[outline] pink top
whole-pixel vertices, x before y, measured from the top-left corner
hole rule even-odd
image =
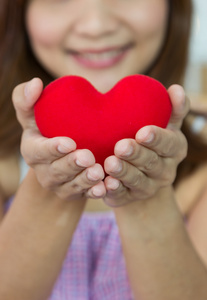
[[[63,264],[62,270],[55,285],[50,298],[47,300],[130,300],[134,299],[129,285],[124,258],[121,247],[118,229],[113,213],[84,213],[76,229],[70,248]]]
[[[73,237],[72,241],[61,270],[50,296],[48,300],[133,300],[132,292],[129,283],[127,275],[124,257],[122,252],[119,234],[114,214],[111,212],[105,212],[103,213],[84,213],[79,222]],[[21,181],[27,173],[28,167],[22,158],[20,159]],[[12,199],[9,200],[5,210],[9,209]]]

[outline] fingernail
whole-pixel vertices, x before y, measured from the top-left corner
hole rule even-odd
[[[137,137],[141,142],[148,143],[152,142],[154,138],[154,134],[151,132],[150,132],[148,128],[143,128],[141,129],[140,129],[139,133],[138,131]]]
[[[124,140],[122,140],[118,142],[115,147],[115,151],[118,153],[120,154],[118,155],[125,156],[130,156],[133,152],[134,148],[133,148],[132,144],[131,144],[128,142]]]
[[[133,146],[128,146],[130,147],[126,146],[128,147],[123,147],[122,150],[122,154],[120,155],[125,156],[130,156],[133,152]]]
[[[81,167],[85,167],[83,168],[87,167],[87,164],[82,162],[77,159],[75,162],[77,166]]]
[[[32,80],[31,80],[28,82],[27,83],[25,86],[24,93],[26,98],[29,98],[30,96],[30,90],[32,82]]]
[[[108,182],[107,186],[109,189],[114,190],[118,189],[119,185],[119,181],[115,179],[112,179]]]
[[[59,152],[65,154],[70,152],[71,150],[71,148],[69,144],[60,144],[60,146],[59,144],[57,148]]]
[[[99,179],[99,175],[95,172],[92,172],[91,170],[87,172],[87,178],[91,181],[97,181]]]
[[[116,162],[116,163],[113,167],[113,171],[111,172],[115,173],[118,173],[122,171],[122,163],[120,162]]]
[[[93,195],[96,197],[102,197],[103,195],[103,191],[100,187],[96,186],[94,186],[92,190]]]
[[[73,140],[62,137],[58,140],[58,143],[57,150],[61,153],[65,154],[73,151],[76,149],[76,144]]]

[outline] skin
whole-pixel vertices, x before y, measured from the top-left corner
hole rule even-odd
[[[56,77],[73,74],[82,76],[92,82],[93,85],[102,92],[106,92],[122,78],[128,75],[144,72],[154,60],[157,56],[163,43],[167,26],[168,8],[167,0],[152,0],[142,1],[132,0],[128,1],[108,0],[104,1],[84,0],[75,1],[39,0],[30,0],[28,6],[26,16],[26,25],[33,51],[38,59],[48,71]],[[91,53],[96,52],[106,53],[108,49],[118,49],[127,45],[131,45],[128,51],[123,59],[117,63],[107,67],[97,68],[83,66],[76,61],[70,51],[76,51],[82,53]],[[102,60],[99,56],[98,60]]]
[[[94,1],[90,0],[84,1],[49,1],[31,0],[28,4],[26,14],[26,26],[33,51],[38,59],[48,71],[56,77],[73,74],[83,76],[92,82],[94,86],[102,92],[106,92],[123,77],[135,73],[141,73],[149,67],[157,56],[162,46],[165,36],[167,26],[168,8],[167,1],[163,0],[143,1],[131,1],[127,3],[118,1]],[[112,180],[112,176],[105,181],[105,187],[102,181],[103,177],[103,172],[97,164],[90,168],[95,161],[92,153],[78,150],[71,155],[73,163],[76,160],[76,164],[73,168],[74,172],[72,182],[76,180],[76,175],[83,169],[82,175],[86,177],[83,188],[88,188],[88,196],[91,198],[99,198],[104,196],[107,189],[114,189],[121,185],[121,181]],[[110,52],[108,49],[118,49],[126,45],[131,45],[124,57],[117,63],[113,63],[108,67],[94,68],[94,54],[99,61],[103,61],[103,53]],[[86,53],[92,55],[92,65],[86,66],[76,61],[69,50],[77,51],[83,55]],[[117,171],[121,164],[116,157],[110,157],[105,164],[106,171],[110,174]],[[38,178],[42,183],[44,187],[50,187],[56,183],[44,182],[49,178],[42,171]],[[124,143],[127,150],[129,140],[125,140],[118,144],[115,149],[119,155],[123,155],[118,148],[122,149]],[[68,148],[68,152],[75,150],[75,146],[73,142],[68,140]],[[27,155],[25,155],[28,164],[32,165]],[[136,147],[136,141],[131,141],[133,147]],[[77,160],[82,165],[77,167]],[[90,167],[86,172],[85,167]],[[64,186],[68,189],[68,184]],[[128,164],[131,170],[131,164]],[[36,170],[39,166],[35,166]],[[112,170],[110,166],[114,166]]]
[[[119,198],[123,205],[123,199],[128,202],[141,198],[147,198],[157,192],[161,185],[165,186],[172,183],[175,177],[176,167],[186,154],[186,140],[179,130],[174,128],[173,124],[183,111],[179,111],[183,104],[186,113],[185,95],[183,89],[179,86],[172,86],[169,90],[174,107],[174,111],[167,129],[162,129],[155,126],[148,126],[141,129],[137,134],[135,140],[131,139],[126,139],[119,142],[115,145],[115,155],[107,158],[105,162],[105,170],[109,175],[103,181],[104,173],[100,165],[96,164],[92,153],[88,150],[77,150],[74,141],[68,138],[60,137],[49,139],[42,136],[38,130],[34,120],[33,106],[42,91],[42,82],[38,79],[34,79],[26,84],[22,84],[15,89],[13,94],[14,104],[17,111],[17,117],[21,124],[24,130],[22,141],[21,150],[26,161],[36,172],[38,180],[45,188],[54,190],[60,198],[68,199],[79,198],[86,198],[90,197],[95,198],[105,197],[105,201],[112,206],[120,205],[119,204]],[[23,115],[19,107],[26,109],[27,116]],[[162,150],[155,146],[162,140]],[[68,148],[63,153],[59,151],[63,146]],[[110,203],[112,196],[118,203]],[[181,143],[182,147],[174,148],[174,145]],[[29,107],[25,108],[23,98]],[[168,167],[172,170],[168,176]],[[24,93],[28,88],[31,93]],[[146,194],[146,188],[151,191]],[[131,149],[131,154],[129,155],[129,149]],[[181,121],[177,124],[181,125]],[[149,149],[151,144],[152,149]]]
[[[23,129],[21,151],[25,160],[31,168],[16,195],[12,206],[0,225],[0,275],[2,279],[0,287],[0,298],[10,300],[45,300],[49,295],[60,270],[74,231],[89,197],[100,203],[102,198],[106,204],[112,208],[116,217],[131,286],[136,299],[148,300],[169,299],[205,299],[207,295],[206,281],[207,277],[206,270],[191,243],[175,200],[171,186],[176,174],[177,165],[185,157],[187,150],[186,140],[180,130],[181,124],[189,109],[189,102],[180,86],[174,85],[168,90],[173,110],[170,122],[165,130],[151,125],[141,129],[136,135],[135,139],[126,139],[118,142],[115,146],[114,155],[106,159],[104,169],[109,175],[104,180],[104,171],[100,165],[96,164],[93,154],[87,150],[76,149],[75,141],[60,137],[48,139],[41,136],[34,121],[33,107],[43,89],[41,80],[37,78],[16,87],[12,96],[18,119]],[[26,23],[32,47],[36,56],[46,69],[57,78],[70,72],[87,77],[100,91],[106,91],[122,77],[137,72],[143,72],[155,59],[162,45],[164,39],[168,9],[165,0],[138,1],[134,0],[130,2],[84,0],[74,1],[31,0],[27,6]],[[114,40],[116,47],[123,40],[128,43],[132,41],[134,46],[123,59],[109,68],[86,68],[74,62],[63,54],[61,46],[76,45],[78,49],[94,49],[106,49]],[[136,21],[134,15],[135,7],[140,14]],[[78,14],[69,14],[67,9]],[[66,18],[60,17],[67,13]]]
[[[142,181],[154,182],[149,185],[147,197],[145,191],[139,183],[133,185],[131,176],[126,176],[125,172],[120,171],[112,178],[121,180],[126,185],[121,184],[117,189],[107,189],[106,181],[112,177],[107,177],[104,182],[104,200],[111,205],[120,204],[124,196],[129,203],[113,209],[117,220],[131,286],[136,299],[150,300],[167,299],[205,299],[207,292],[205,283],[207,278],[206,270],[192,245],[186,230],[180,213],[176,205],[171,185],[178,162],[185,156],[187,148],[186,141],[179,129],[189,108],[189,103],[181,87],[173,85],[169,90],[173,108],[173,112],[167,130],[151,126],[139,131],[136,137],[133,152],[122,162],[135,162],[131,172],[136,168],[141,174],[146,168],[146,161],[150,161],[153,151],[158,157],[150,169],[148,163],[148,175],[143,174],[137,178],[148,177]],[[12,300],[14,296],[10,286],[12,280],[16,299],[45,299],[49,294],[56,277],[60,269],[62,261],[72,238],[73,231],[83,210],[88,194],[92,192],[94,185],[89,190],[81,189],[85,170],[90,170],[91,165],[80,174],[65,184],[70,184],[74,179],[76,189],[71,188],[65,189],[63,182],[74,176],[75,162],[70,160],[70,156],[74,157],[74,151],[57,156],[58,145],[62,145],[62,140],[44,139],[37,131],[33,114],[33,106],[43,85],[39,79],[33,79],[26,88],[31,92],[25,94],[25,84],[20,85],[14,90],[13,99],[18,118],[23,127],[24,131],[22,142],[22,149],[25,157],[30,157],[30,162],[35,172],[30,172],[21,186],[13,204],[1,228],[0,243],[5,244],[4,249],[0,251],[0,264],[4,266],[0,272],[11,274],[9,278],[4,276],[4,288],[0,290],[0,295]],[[46,189],[42,187],[36,177],[45,169],[49,175]],[[57,160],[62,167],[64,179],[57,176],[57,169],[53,169],[53,164]],[[15,241],[18,236],[19,229],[23,238],[27,237],[23,247],[18,247]],[[22,275],[30,279],[23,283],[18,281],[18,274],[11,270],[20,270]],[[65,156],[72,167],[63,169],[65,165],[60,162],[65,160]],[[49,190],[54,183],[54,174],[54,170],[57,184],[51,193]],[[125,145],[131,145],[135,141],[128,140]],[[79,188],[79,201],[77,201],[77,184]],[[150,133],[155,135],[152,139],[148,139]],[[135,155],[143,151],[141,158]],[[50,253],[46,260],[44,253]],[[29,191],[30,201],[26,198]],[[65,234],[65,228],[67,228],[67,240]],[[30,155],[35,148],[35,155]],[[63,222],[63,214],[67,214]],[[43,170],[38,170],[41,164]],[[166,261],[168,267],[162,263]],[[159,280],[154,280],[155,276],[159,278]],[[53,226],[58,223],[62,226]],[[120,149],[115,147],[115,152]],[[135,196],[138,201],[133,201]],[[119,159],[118,153],[115,159]],[[136,177],[136,171],[132,174]],[[23,213],[26,208],[27,214]],[[72,213],[74,218],[69,217]],[[12,267],[10,260],[12,256]],[[169,166],[171,171],[169,176]],[[36,199],[38,194],[38,204]],[[35,240],[35,245],[31,242]],[[22,257],[21,253],[26,253]],[[29,247],[30,251],[26,251]]]

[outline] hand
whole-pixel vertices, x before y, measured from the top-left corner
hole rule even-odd
[[[113,207],[124,205],[136,200],[144,200],[153,197],[160,189],[171,185],[175,178],[178,164],[185,158],[187,151],[187,143],[185,138],[180,129],[183,120],[189,110],[189,101],[186,97],[182,87],[173,84],[168,90],[172,104],[172,114],[168,126],[164,129],[154,126],[148,126],[144,127],[137,132],[135,139],[124,139],[120,141],[115,145],[114,156],[108,157],[105,161],[105,171],[109,174],[104,181],[107,193],[104,199],[105,203]]]
[[[33,108],[43,89],[43,85],[41,79],[35,78],[27,83],[20,84],[14,89],[12,97],[18,120],[23,128],[23,132],[21,144],[21,152],[27,164],[34,169],[38,180],[43,187],[56,193],[61,199],[70,200],[76,199],[97,198],[103,197],[105,194],[105,187],[103,182],[104,174],[103,168],[98,164],[95,163],[95,159],[92,153],[88,150],[77,150],[75,142],[72,139],[65,137],[46,138],[41,135],[37,127],[34,116]]]

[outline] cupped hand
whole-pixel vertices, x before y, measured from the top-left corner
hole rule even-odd
[[[176,85],[172,85],[168,91],[172,104],[172,114],[168,125],[165,129],[154,126],[148,126],[144,127],[137,132],[135,139],[125,139],[118,142],[115,146],[114,155],[106,158],[104,167],[107,174],[109,174],[104,181],[107,193],[104,199],[105,203],[112,207],[121,206],[137,200],[145,200],[153,197],[160,189],[171,185],[176,177],[176,172],[178,164],[185,158],[187,151],[187,142],[185,137],[180,130],[184,118],[189,110],[189,101],[184,92],[183,87]]]
[[[12,97],[17,117],[23,129],[21,145],[21,152],[27,164],[34,169],[38,180],[43,187],[54,192],[62,199],[70,200],[88,198],[99,198],[104,196],[106,191],[103,181],[104,175],[103,169],[100,165],[95,163],[95,159],[92,153],[88,149],[78,150],[77,151],[75,142],[71,139],[67,137],[57,137],[49,139],[41,135],[37,127],[34,116],[34,104],[38,99],[43,89],[42,81],[38,78],[35,78],[28,82],[20,84],[14,89]]]

